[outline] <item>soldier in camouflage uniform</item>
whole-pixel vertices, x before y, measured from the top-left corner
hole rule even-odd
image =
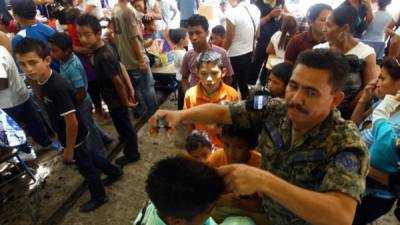
[[[158,111],[150,121],[153,134],[157,133],[157,118],[164,115],[169,127],[168,134],[172,132],[178,123],[182,122],[205,123],[213,123],[217,122],[237,125],[242,128],[255,127],[259,132],[259,149],[263,156],[263,170],[242,165],[231,165],[219,168],[220,174],[224,176],[226,184],[231,190],[244,195],[259,192],[264,193],[264,204],[266,215],[270,223],[274,225],[299,224],[331,224],[348,225],[352,223],[357,204],[365,188],[365,179],[368,169],[368,151],[366,146],[363,142],[356,127],[352,122],[343,120],[336,108],[345,96],[341,90],[345,81],[345,76],[349,70],[349,65],[342,55],[326,50],[319,49],[304,52],[299,56],[294,70],[286,91],[285,99],[268,99],[264,96],[255,96],[253,100],[231,104],[227,106],[215,105],[205,105],[185,111]]]

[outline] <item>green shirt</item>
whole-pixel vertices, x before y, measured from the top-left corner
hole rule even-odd
[[[242,128],[256,127],[260,134],[258,148],[261,152],[263,157],[262,168],[297,186],[310,190],[320,192],[339,192],[350,196],[360,202],[361,195],[365,189],[365,179],[368,169],[368,150],[361,138],[358,130],[354,123],[342,119],[338,111],[331,113],[322,123],[296,138],[292,143],[291,138],[292,127],[284,101],[276,98],[268,101],[267,105],[260,110],[251,110],[251,103],[241,102],[229,104],[233,124]],[[268,195],[264,195],[263,203],[268,220],[271,224],[278,225],[294,224],[298,225],[307,223],[272,199]],[[277,139],[274,133],[279,135],[282,144],[282,148],[277,148],[279,141],[274,142],[272,138]],[[275,127],[275,132],[271,132],[271,127]]]
[[[158,215],[157,211],[154,205],[149,201],[146,205],[144,209],[142,209],[138,216],[136,218],[132,225],[167,225]],[[217,225],[211,217],[210,217],[202,224],[204,225]],[[141,223],[137,223],[140,222],[141,220]],[[143,214],[144,212],[144,216]]]

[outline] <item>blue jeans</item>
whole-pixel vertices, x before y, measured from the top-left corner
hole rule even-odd
[[[96,125],[94,119],[93,121],[92,112],[92,103],[91,99],[88,94],[85,99],[83,101],[77,108],[83,121],[81,122],[87,127],[89,131],[89,135],[86,142],[87,148],[90,152],[94,154],[98,154],[103,157],[106,157],[106,150],[101,137],[99,133]]]
[[[124,149],[123,152],[125,157],[129,159],[137,159],[137,158],[140,154],[138,150],[138,139],[136,131],[132,124],[132,121],[130,120],[128,108],[124,107],[121,107],[117,108],[109,108],[109,112],[112,120],[117,131],[119,135],[125,143]]]
[[[147,108],[145,116],[149,117],[157,110],[158,106],[154,85],[155,81],[151,72],[150,67],[148,67],[148,73],[144,75],[138,70],[128,70],[129,75],[132,83],[135,90],[136,96],[140,104],[136,107],[134,111],[142,115],[144,111],[143,106]]]
[[[11,108],[3,109],[4,111],[20,125],[24,124],[24,126],[28,134],[32,136],[33,140],[37,143],[42,146],[46,146],[51,145],[52,141],[48,133],[43,120],[38,110],[33,101],[31,96],[27,101],[17,106]],[[24,146],[21,146],[21,150],[23,150]],[[30,148],[29,150],[28,152],[30,152]]]

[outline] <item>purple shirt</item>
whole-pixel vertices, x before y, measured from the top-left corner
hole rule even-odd
[[[182,79],[189,79],[189,83],[190,87],[194,86],[198,83],[199,79],[197,76],[196,59],[199,54],[200,53],[193,50],[195,49],[192,49],[187,52],[184,56],[181,69]],[[212,45],[212,49],[222,55],[223,59],[224,67],[226,70],[226,76],[231,76],[233,75],[233,71],[230,60],[225,49],[222,48],[214,45]]]

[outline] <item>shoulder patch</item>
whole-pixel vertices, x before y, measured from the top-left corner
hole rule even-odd
[[[344,167],[345,169],[356,172],[359,172],[361,166],[360,165],[360,160],[357,156],[357,155],[351,152],[348,152],[344,151],[346,152],[341,152],[337,154],[334,160],[335,165],[338,166]]]

